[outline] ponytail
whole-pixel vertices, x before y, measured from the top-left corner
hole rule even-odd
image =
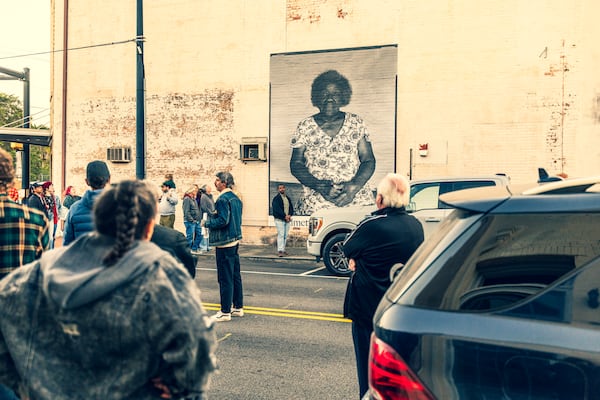
[[[105,257],[103,261],[104,265],[113,266],[127,251],[131,249],[135,241],[141,239],[149,222],[156,217],[157,201],[155,194],[144,182],[136,180],[126,180],[104,190],[96,202],[94,208],[94,215],[97,232],[113,237],[116,239],[113,247]]]

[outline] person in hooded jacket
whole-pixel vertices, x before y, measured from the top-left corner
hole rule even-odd
[[[104,161],[96,160],[89,163],[86,168],[86,184],[92,189],[86,191],[81,199],[72,204],[69,210],[65,223],[63,235],[63,245],[68,245],[83,234],[93,231],[94,227],[92,216],[92,209],[96,199],[110,181],[110,173],[108,167]]]
[[[202,219],[206,220],[215,213],[215,204],[212,193],[211,194],[212,190],[210,186],[206,184],[203,184],[198,191],[196,198],[200,208]],[[211,251],[209,240],[209,229],[203,226],[203,235],[200,247],[201,251]]]
[[[149,241],[154,227],[157,211],[157,198],[148,184],[135,180],[125,180],[101,193],[94,207],[95,231],[84,235],[70,245],[44,253],[41,259],[17,269],[0,282],[0,382],[18,393],[23,398],[38,399],[202,399],[215,366],[215,336],[211,322],[201,304],[199,289],[187,272],[172,256]]]
[[[348,236],[343,243],[343,251],[348,260],[349,268],[353,273],[349,281],[344,304],[344,316],[352,320],[352,331],[360,393],[361,399],[368,390],[368,364],[370,337],[373,330],[373,318],[378,304],[391,283],[389,275],[392,267],[398,263],[405,264],[424,240],[424,233],[421,223],[413,216],[407,214],[405,207],[409,203],[410,187],[408,180],[403,176],[391,173],[386,175],[378,185],[376,200],[377,210],[359,224]]]

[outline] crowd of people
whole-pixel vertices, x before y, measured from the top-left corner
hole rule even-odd
[[[109,169],[105,162],[97,160],[87,164],[85,182],[90,188],[79,198],[72,186],[66,187],[62,201],[55,193],[52,182],[32,183],[29,196],[21,201],[14,193],[14,169],[11,155],[0,148],[0,231],[3,231],[0,258],[0,399],[47,399],[70,398],[76,393],[76,398],[147,398],[204,399],[211,373],[216,369],[214,322],[226,321],[225,316],[243,317],[243,297],[238,250],[241,234],[242,202],[233,190],[233,175],[219,171],[214,184],[221,196],[214,202],[208,184],[187,192],[183,202],[194,212],[192,221],[197,223],[200,235],[191,237],[198,248],[215,249],[222,308],[210,317],[202,306],[199,290],[195,282],[195,261],[186,236],[167,226],[175,221],[161,205],[162,198],[171,194],[176,187],[172,177],[163,183],[161,196],[148,181],[126,179],[112,185]],[[63,239],[62,245],[52,245],[58,231]]]
[[[11,155],[0,148],[0,329],[0,399],[50,399],[75,398],[149,399],[153,398],[204,399],[211,374],[216,368],[214,323],[244,316],[244,296],[239,253],[242,236],[242,200],[231,173],[222,171],[215,174],[214,188],[219,192],[214,199],[210,184],[195,184],[178,193],[173,174],[166,174],[160,186],[133,179],[112,183],[107,163],[97,160],[87,163],[85,183],[89,188],[79,197],[74,186],[67,186],[60,197],[51,181],[33,182],[23,199],[14,185],[14,169]],[[424,239],[421,224],[405,210],[410,190],[407,179],[390,173],[378,184],[376,197],[369,183],[377,167],[369,131],[362,117],[344,109],[352,99],[350,80],[334,69],[317,75],[311,84],[311,104],[319,111],[301,120],[291,138],[290,172],[303,187],[294,202],[281,181],[270,204],[277,233],[277,256],[287,257],[286,244],[294,215],[307,216],[322,208],[375,204],[378,210],[358,225],[342,244],[352,272],[343,306],[345,316],[351,320],[360,398],[367,392],[369,342],[375,308],[390,284],[389,272],[395,264],[404,264]],[[214,249],[220,298],[220,310],[210,317],[204,310],[195,280],[197,255]],[[185,234],[174,229],[178,207],[182,210]]]

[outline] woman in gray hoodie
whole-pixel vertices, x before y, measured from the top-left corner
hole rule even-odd
[[[81,237],[69,246],[61,247],[43,254],[41,259],[16,270],[0,282],[0,382],[20,393],[23,398],[44,399],[157,399],[163,397],[201,399],[207,387],[210,374],[215,368],[215,336],[210,322],[201,304],[199,290],[187,271],[169,254],[150,242],[157,210],[157,199],[150,188],[140,181],[128,180],[107,189],[100,195],[94,207],[95,231]]]

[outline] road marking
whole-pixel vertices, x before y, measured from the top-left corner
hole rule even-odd
[[[260,307],[244,306],[244,314],[250,314],[270,316],[292,318],[317,320],[348,323],[352,321],[351,320],[344,318],[342,314],[326,313],[311,311],[284,309]],[[220,311],[220,304],[214,303],[203,303],[203,305],[207,310]]]
[[[321,271],[325,269],[324,265],[323,267],[319,267],[312,270],[310,270],[300,274],[304,276],[309,275],[313,273]]]
[[[227,339],[231,336],[232,336],[232,333],[228,333],[226,334],[221,338],[219,338],[218,337],[217,342],[221,342]]]
[[[348,277],[334,276],[305,275],[308,273],[314,272],[319,270],[312,270],[314,271],[309,271],[297,274],[285,273],[268,272],[254,271],[241,271],[242,274],[250,274],[263,275],[276,276],[299,277],[317,278],[328,279],[345,280],[349,279]],[[196,271],[205,271],[216,272],[216,268],[198,268],[197,266]]]

